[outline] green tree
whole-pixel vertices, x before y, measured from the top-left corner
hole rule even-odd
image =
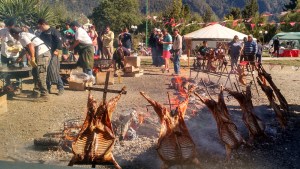
[[[283,9],[284,11],[293,10],[298,6],[296,5],[299,5],[298,1],[299,3],[299,0],[290,0],[290,2],[284,5]]]
[[[0,20],[4,20],[8,18],[15,18],[18,25],[22,25],[35,26],[39,18],[43,18],[45,19],[51,24],[55,25],[57,22],[57,18],[54,14],[50,7],[47,5],[45,5],[38,0],[0,0]]]
[[[232,16],[234,20],[239,19],[243,16],[242,15],[240,8],[233,7],[233,9],[232,7],[227,15],[226,13],[226,17],[229,18],[229,16]]]
[[[249,18],[254,17],[256,13],[257,13],[259,8],[257,0],[248,0],[245,7],[242,12],[243,19],[244,18]]]
[[[100,0],[100,3],[98,7],[94,8],[93,12],[90,17],[93,21],[97,28],[103,29],[106,25],[110,25],[111,29],[116,32],[119,32],[122,28],[126,27],[128,28],[132,25],[137,25],[141,23],[141,15],[139,9],[139,4],[138,0],[121,0],[123,1],[117,0]]]
[[[206,24],[208,22],[216,21],[216,17],[215,17],[214,13],[210,7],[207,7],[203,16],[203,20]]]

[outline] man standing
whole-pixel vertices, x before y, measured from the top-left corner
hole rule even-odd
[[[113,49],[113,43],[114,37],[114,33],[111,31],[109,26],[106,26],[106,28],[104,34],[102,36],[103,50],[103,54],[105,59],[112,59]]]
[[[40,97],[47,98],[48,94],[46,87],[46,74],[48,62],[49,57],[51,57],[51,54],[49,49],[40,38],[36,37],[35,35],[28,32],[22,32],[22,30],[18,28],[10,28],[10,33],[14,39],[18,40],[21,44],[26,50],[30,57],[29,62],[33,68],[32,69],[32,73],[35,86],[34,90],[32,95],[28,96],[36,98]]]
[[[149,41],[149,46],[151,47],[152,59],[152,65],[158,66],[159,65],[158,62],[157,47],[156,34],[157,36],[157,28],[154,28],[153,31],[150,36]]]
[[[279,56],[279,51],[280,43],[279,38],[277,35],[276,39],[273,40],[274,51],[273,54],[276,52],[277,59]]]
[[[52,83],[57,84],[58,94],[58,95],[62,95],[64,91],[64,88],[63,83],[61,77],[59,73],[60,69],[60,63],[58,57],[59,53],[62,49],[62,39],[60,33],[54,28],[50,27],[48,23],[43,19],[39,19],[38,22],[38,26],[41,31],[42,31],[40,35],[40,39],[43,40],[46,45],[50,48],[51,56],[48,67],[47,68],[47,78],[46,80],[48,92],[51,93],[51,87]]]
[[[236,73],[237,63],[240,56],[241,55],[242,45],[239,41],[239,39],[237,35],[235,35],[233,41],[232,40],[229,44],[230,53],[231,63],[231,73]]]
[[[256,60],[260,65],[261,63],[262,57],[263,47],[260,41],[261,40],[257,40],[257,47]]]
[[[9,66],[9,62],[14,58],[18,57],[19,51],[9,51],[8,49],[10,45],[18,45],[16,40],[10,35],[9,30],[14,27],[15,23],[15,19],[11,18],[4,21],[5,25],[5,27],[0,30],[1,49],[1,64]],[[6,86],[12,85],[11,84],[10,78],[8,75],[5,79]],[[17,89],[19,84],[18,83],[16,87]],[[19,79],[16,79],[18,82],[19,83]]]
[[[246,42],[245,43],[244,47],[245,61],[249,61],[252,64],[254,64],[255,59],[255,55],[257,51],[257,43],[253,40],[253,36],[252,35],[248,35],[248,41]]]
[[[93,75],[92,72],[92,71],[94,64],[94,49],[91,38],[90,38],[88,34],[84,29],[80,27],[79,23],[76,21],[74,21],[70,23],[71,28],[76,32],[75,35],[75,41],[73,45],[69,48],[70,51],[74,50],[75,46],[78,50],[79,58],[77,64],[83,68],[83,72],[89,75]]]
[[[176,27],[174,30],[174,40],[173,45],[172,49],[173,47],[173,50],[174,54],[173,52],[174,59],[173,57],[174,69],[175,75],[179,75],[180,73],[180,58],[182,54],[182,37],[179,33],[179,31]]]
[[[131,51],[132,45],[132,37],[130,33],[129,33],[127,28],[124,28],[123,31],[119,37],[119,41],[123,47],[124,47],[128,50]]]

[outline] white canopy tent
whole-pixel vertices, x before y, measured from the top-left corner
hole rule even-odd
[[[237,35],[241,41],[245,38],[243,37],[247,37],[247,35],[234,30],[226,27],[219,24],[215,24],[203,28],[185,35],[184,34],[184,38],[189,42],[188,48],[191,49],[195,49],[196,46],[201,44],[203,40],[204,41],[207,41],[209,47],[217,47],[217,44],[220,43],[226,43],[232,41],[235,35]],[[254,40],[256,41],[255,37]]]
[[[202,40],[211,41],[231,41],[235,35],[237,35],[241,41],[245,37],[247,37],[247,35],[234,30],[226,27],[219,24],[214,24],[190,33],[185,35],[184,34],[185,39],[189,39],[199,41],[204,41]]]

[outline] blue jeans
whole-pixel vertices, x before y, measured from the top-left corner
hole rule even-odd
[[[156,48],[154,47],[151,48],[152,58],[152,65],[158,65],[157,60],[157,55]]]
[[[174,66],[174,70],[175,74],[180,74],[180,59],[182,52],[181,48],[178,52],[175,52],[173,56],[174,56],[173,60]]]
[[[258,63],[261,63],[262,57],[262,55],[260,54],[256,54],[256,59]]]
[[[83,72],[89,75],[93,75],[92,69],[83,68]]]

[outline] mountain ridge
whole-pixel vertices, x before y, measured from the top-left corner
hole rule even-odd
[[[228,13],[232,7],[236,7],[242,10],[248,0],[182,0],[183,4],[187,4],[190,7],[191,11],[198,13],[203,16],[206,8],[211,8],[216,15],[221,19]],[[99,0],[43,0],[46,2],[50,3],[50,4],[55,2],[60,3],[64,3],[68,10],[77,11],[86,15],[90,15],[92,12],[94,7],[97,7],[99,3]],[[291,0],[258,0],[259,8],[259,13],[268,12],[275,14],[279,13],[283,11],[283,5],[289,2]],[[146,14],[146,2],[149,1],[149,13],[161,12],[167,9],[167,7],[171,5],[173,0],[140,0],[140,9],[142,13]]]

